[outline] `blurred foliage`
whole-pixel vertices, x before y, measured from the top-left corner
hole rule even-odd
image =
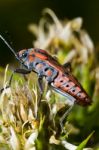
[[[47,8],[43,11],[44,15],[40,20],[39,25],[33,24],[29,24],[28,28],[32,34],[36,36],[36,41],[33,42],[34,47],[45,49],[52,55],[56,56],[60,63],[63,64],[67,62],[71,62],[72,67],[72,71],[84,88],[89,94],[93,101],[92,105],[86,108],[81,107],[75,105],[65,122],[62,131],[59,121],[61,116],[59,115],[60,110],[63,114],[65,107],[65,112],[69,106],[64,101],[62,102],[63,97],[55,92],[48,88],[45,81],[45,89],[40,106],[38,108],[37,101],[39,100],[40,94],[38,90],[37,82],[37,76],[33,73],[27,76],[27,81],[21,75],[15,75],[10,88],[6,89],[1,93],[0,100],[0,114],[1,112],[0,121],[0,146],[3,150],[5,144],[5,149],[9,149],[18,150],[22,149],[35,150],[35,149],[42,150],[47,149],[54,150],[59,149],[63,150],[65,149],[72,150],[79,149],[83,149],[83,147],[94,147],[89,149],[99,149],[99,124],[98,120],[99,108],[99,68],[97,64],[96,55],[94,45],[90,37],[86,31],[81,28],[83,22],[82,18],[76,18],[72,20],[68,20],[68,19],[60,21],[57,17],[52,10]],[[8,83],[8,77],[12,73],[6,67],[4,78],[4,82],[0,83],[5,88]],[[1,73],[1,79],[3,76]]]

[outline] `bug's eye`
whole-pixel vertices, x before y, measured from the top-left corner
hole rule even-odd
[[[26,52],[22,54],[23,59],[24,58],[27,57],[27,53]]]

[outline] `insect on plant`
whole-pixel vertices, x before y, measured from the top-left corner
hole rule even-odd
[[[26,69],[15,69],[13,73],[29,74],[29,73],[33,71],[33,72],[37,73],[38,77],[38,83],[41,95],[43,92],[42,84],[43,80],[42,80],[44,76],[49,86],[54,90],[64,96],[68,98],[72,103],[72,105],[75,103],[80,104],[78,105],[86,106],[91,104],[91,100],[81,85],[77,80],[71,73],[70,68],[70,63],[66,63],[63,65],[59,64],[59,63],[57,60],[44,50],[36,48],[24,49],[16,53],[3,37],[0,34],[0,37],[3,41],[10,49],[12,51],[16,58]],[[11,79],[12,80],[13,75],[12,73],[8,87],[11,83]],[[63,118],[66,116],[67,112],[66,112]]]

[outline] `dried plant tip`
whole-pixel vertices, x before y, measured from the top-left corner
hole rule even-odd
[[[51,9],[47,8],[43,10],[43,14],[49,14],[52,18],[54,22],[57,26],[57,27],[60,31],[62,28],[62,26],[59,20],[55,14]]]
[[[20,113],[21,117],[24,122],[26,121],[28,117],[27,116],[27,111],[24,107],[23,104],[20,104]]]
[[[25,147],[24,145],[24,150],[30,150],[31,147],[31,149],[35,148],[35,141],[37,138],[38,134],[38,130],[35,130],[29,137],[26,142]]]
[[[82,23],[83,21],[81,17],[80,17],[73,19],[71,22],[71,24],[72,30],[77,31],[79,31],[81,29]]]
[[[20,143],[18,137],[15,132],[13,128],[14,127],[10,127],[10,130],[11,134],[9,142],[11,146],[12,149],[15,150],[20,150]]]

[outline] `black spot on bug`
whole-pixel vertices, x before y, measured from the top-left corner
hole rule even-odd
[[[49,69],[47,66],[44,70],[44,71],[48,71]]]
[[[73,89],[72,92],[75,92],[75,89]]]
[[[32,54],[32,57],[35,57],[35,54]]]
[[[69,87],[69,84],[67,84],[66,87]]]
[[[60,80],[61,84],[63,81],[64,80]]]
[[[38,62],[36,62],[35,65],[36,66],[40,63]]]

